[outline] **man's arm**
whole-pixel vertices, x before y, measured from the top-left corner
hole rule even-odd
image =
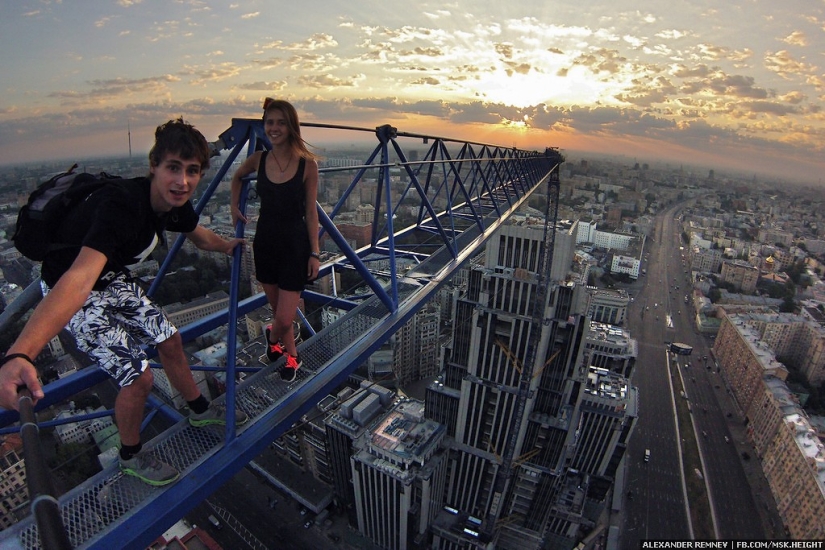
[[[105,254],[84,246],[70,268],[63,275],[36,308],[19,336],[9,349],[7,354],[18,353],[34,359],[48,342],[64,328],[71,318],[84,304],[107,261]],[[17,388],[26,384],[34,396],[34,402],[43,397],[42,389],[34,365],[22,358],[13,358],[0,368],[0,408],[17,409]]]
[[[226,240],[219,236],[211,230],[199,225],[192,232],[186,233],[186,237],[192,241],[199,249],[210,251],[220,251],[230,256],[236,246],[244,242],[244,239],[236,238]]]

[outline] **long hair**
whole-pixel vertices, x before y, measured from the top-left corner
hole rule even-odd
[[[262,119],[266,119],[267,115],[270,111],[277,110],[281,111],[286,121],[288,130],[288,136],[287,140],[290,147],[294,153],[303,158],[312,160],[316,160],[320,157],[310,151],[307,144],[301,136],[300,123],[297,111],[293,105],[285,100],[279,99],[275,99],[267,97],[264,101],[263,106],[264,111]]]

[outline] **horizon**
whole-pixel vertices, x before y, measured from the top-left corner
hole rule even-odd
[[[784,5],[754,2],[739,6],[716,0],[674,8],[662,0],[627,1],[582,10],[580,3],[564,0],[551,6],[518,0],[504,7],[421,2],[413,14],[365,0],[345,5],[322,0],[310,19],[296,5],[274,13],[263,0],[248,0],[224,6],[178,3],[166,5],[161,19],[145,1],[121,0],[112,4],[20,3],[0,6],[0,42],[6,55],[4,95],[0,96],[0,165],[46,157],[76,158],[93,149],[110,155],[128,149],[127,127],[131,129],[133,149],[149,148],[156,124],[183,115],[209,136],[220,134],[231,118],[257,116],[265,96],[283,97],[295,105],[303,121],[371,127],[390,124],[402,132],[448,135],[529,150],[550,147],[596,154],[602,152],[694,164],[819,185],[825,164],[825,79],[821,53],[825,38],[825,5],[796,0]]]

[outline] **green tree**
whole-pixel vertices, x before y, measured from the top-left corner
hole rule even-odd
[[[782,312],[787,312],[792,313],[796,311],[796,304],[793,298],[788,296],[784,296],[783,302],[780,306],[779,311]]]
[[[101,471],[96,459],[97,451],[97,446],[78,443],[67,443],[60,445],[56,445],[55,457],[48,462],[50,466],[64,482],[68,487],[74,487]]]

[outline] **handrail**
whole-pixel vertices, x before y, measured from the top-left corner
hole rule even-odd
[[[72,546],[62,520],[55,492],[39,439],[39,431],[33,409],[31,392],[23,387],[19,392],[20,428],[24,449],[25,464],[31,511],[36,520],[43,548],[47,550],[63,550],[72,548]]]

